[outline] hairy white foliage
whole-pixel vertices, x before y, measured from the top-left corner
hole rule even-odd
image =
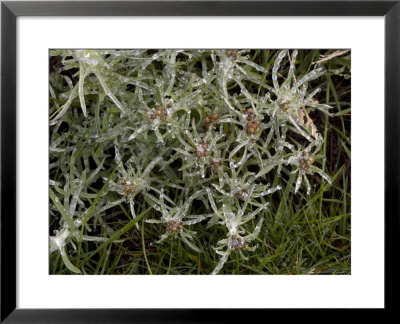
[[[303,183],[309,195],[312,190],[308,178],[309,174],[317,173],[327,182],[331,181],[329,176],[315,164],[325,157],[320,155],[323,139],[312,118],[312,110],[317,109],[329,116],[330,105],[319,103],[315,98],[321,89],[309,90],[308,84],[322,76],[325,70],[318,67],[303,75],[296,75],[298,51],[278,50],[271,66],[253,62],[248,50],[51,50],[51,56],[60,60],[61,68],[50,76],[50,158],[51,214],[56,230],[50,238],[50,253],[58,251],[68,269],[75,273],[81,272],[69,260],[67,247],[80,246],[84,240],[98,245],[108,240],[120,227],[107,225],[106,215],[118,210],[130,219],[135,219],[137,211],[152,207],[152,216],[146,219],[147,226],[159,226],[160,235],[157,244],[172,239],[179,239],[194,252],[201,253],[205,243],[198,240],[194,229],[203,233],[218,227],[220,239],[215,249],[221,257],[212,274],[218,274],[232,253],[239,253],[242,260],[257,247],[252,243],[258,236],[268,209],[267,197],[285,187],[285,181],[276,180],[283,170],[286,175],[297,174],[293,192],[298,193]],[[105,237],[89,234],[99,226],[103,226]],[[297,135],[297,140],[287,134],[291,132]],[[119,244],[123,238],[113,241]],[[298,141],[306,143],[302,147]]]

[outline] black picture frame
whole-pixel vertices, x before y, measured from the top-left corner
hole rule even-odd
[[[114,2],[110,1],[92,2],[31,1],[27,2],[2,1],[1,6],[1,178],[1,249],[0,253],[1,289],[0,301],[1,305],[1,323],[115,323],[171,322],[180,323],[215,322],[237,322],[240,318],[262,316],[267,309],[250,310],[238,309],[233,310],[223,309],[205,310],[185,309],[32,309],[16,309],[16,302],[16,162],[16,39],[17,35],[16,20],[18,16],[384,16],[385,22],[385,177],[385,204],[385,310],[393,310],[397,306],[395,295],[399,280],[395,270],[394,262],[398,255],[396,239],[399,235],[400,222],[399,218],[400,196],[399,188],[400,122],[400,0],[391,1],[262,1],[142,1]],[[371,266],[373,266],[373,255],[371,255]]]

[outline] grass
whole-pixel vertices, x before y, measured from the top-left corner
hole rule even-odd
[[[50,246],[49,273],[54,274],[307,274],[351,274],[351,118],[350,53],[331,50],[306,50],[288,51],[255,49],[251,50],[184,50],[50,50],[50,162],[49,236]]]

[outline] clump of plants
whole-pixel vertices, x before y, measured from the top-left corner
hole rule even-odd
[[[50,168],[50,274],[277,274],[350,273],[350,52],[329,50],[152,50],[136,49],[132,50],[50,50],[49,96]]]

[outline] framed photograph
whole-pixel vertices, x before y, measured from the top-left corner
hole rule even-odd
[[[399,1],[149,1],[37,2],[3,1],[1,9],[1,321],[6,323],[33,322],[226,322],[271,309],[392,309],[395,301],[389,298],[397,280],[391,255],[397,255],[393,239],[398,237],[399,73]]]

